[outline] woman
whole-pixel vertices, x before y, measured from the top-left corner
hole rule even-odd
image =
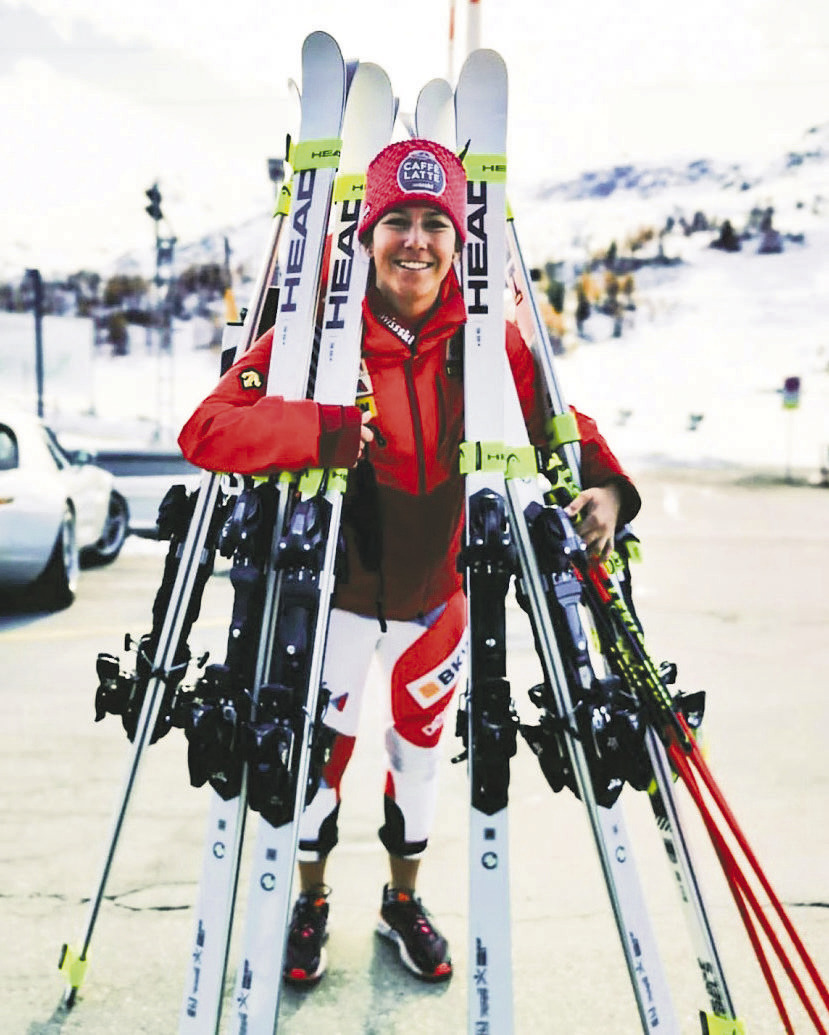
[[[336,584],[322,680],[331,694],[324,721],[336,734],[320,787],[301,817],[299,860],[300,892],[292,917],[284,974],[287,982],[308,986],[317,982],[327,966],[324,946],[330,890],[325,883],[326,859],[336,843],[341,780],[352,752],[369,664],[376,657],[384,673],[387,767],[381,840],[388,853],[390,880],[383,890],[378,932],[395,942],[403,964],[425,981],[446,981],[453,973],[448,947],[415,894],[417,873],[435,815],[439,740],[463,662],[466,608],[456,561],[462,538],[465,488],[459,470],[459,447],[463,437],[462,331],[466,316],[455,268],[465,237],[466,183],[462,165],[453,153],[428,140],[408,140],[385,147],[369,166],[359,236],[372,260],[363,311],[362,366],[356,407],[336,407],[264,395],[273,332],[266,333],[226,374],[184,427],[179,442],[187,459],[209,469],[255,474],[306,467],[352,467],[343,512],[347,576]],[[584,490],[570,507],[571,515],[582,514],[580,532],[590,548],[606,556],[617,527],[635,516],[639,495],[589,418],[576,414],[582,438]],[[533,358],[514,324],[506,324],[506,348],[532,441],[543,445],[543,393],[538,389]]]

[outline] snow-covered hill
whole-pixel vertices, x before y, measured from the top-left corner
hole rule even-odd
[[[642,197],[654,197],[667,191],[679,189],[742,191],[776,187],[781,180],[795,176],[802,189],[815,177],[825,184],[829,159],[829,123],[808,129],[786,154],[770,162],[725,162],[702,158],[685,163],[642,165],[624,164],[585,172],[573,179],[542,184],[537,195],[542,200],[561,200],[576,201],[608,197],[616,192],[631,192]]]

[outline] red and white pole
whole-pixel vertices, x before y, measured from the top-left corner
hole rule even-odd
[[[480,48],[481,44],[481,0],[469,0],[467,11],[467,45],[466,50],[467,54]]]
[[[453,67],[455,39],[455,24],[456,0],[449,0],[449,17],[448,40],[447,73],[447,78],[450,83],[453,81]]]

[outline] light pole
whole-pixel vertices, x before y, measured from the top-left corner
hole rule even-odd
[[[161,236],[160,229],[161,221],[165,219],[161,207],[162,196],[157,182],[144,192],[151,203],[144,208],[154,221],[155,235],[155,276],[154,281],[157,291],[157,301],[160,297],[160,289],[162,284],[161,267],[165,265],[173,266],[175,245],[177,240],[175,236]],[[162,317],[160,324],[161,337],[159,349],[169,349],[171,343],[170,314],[168,305],[164,304],[160,307]]]
[[[43,337],[42,331],[43,321],[43,287],[41,274],[39,269],[27,269],[26,274],[32,280],[34,297],[33,304],[34,311],[35,341],[36,398],[38,418],[42,418],[44,414],[43,398],[44,382]]]
[[[167,290],[163,299],[161,293],[162,280],[161,266],[173,267],[176,236],[161,236],[160,225],[165,218],[161,208],[162,196],[157,182],[145,191],[150,203],[144,209],[154,222],[155,234],[155,288],[156,316],[158,332],[158,411],[155,438],[160,441],[166,428],[171,430],[173,421],[173,371],[164,369],[164,355],[172,365],[172,318],[170,290],[173,279],[172,272],[167,278]]]

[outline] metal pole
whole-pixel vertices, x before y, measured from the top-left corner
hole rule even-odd
[[[467,54],[471,53],[475,50],[479,49],[481,45],[481,4],[480,0],[469,0],[467,12]]]
[[[453,66],[455,38],[455,26],[456,0],[449,0],[449,16],[448,39],[447,74],[447,80],[451,83],[453,79]]]
[[[35,353],[37,414],[40,419],[44,416],[43,396],[44,382],[43,337],[42,331],[43,319],[43,288],[41,275],[39,269],[27,269],[27,275],[31,277],[34,288]]]

